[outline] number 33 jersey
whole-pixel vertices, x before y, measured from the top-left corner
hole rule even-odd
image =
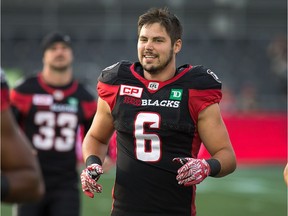
[[[113,196],[114,200],[113,205],[112,215],[135,215],[139,216],[150,215],[177,215],[188,216],[195,215],[195,205],[194,200],[195,188],[178,185],[176,179],[178,164],[173,163],[172,159],[176,157],[197,157],[201,142],[196,127],[199,113],[209,105],[220,102],[222,96],[221,91],[221,83],[218,78],[210,69],[206,69],[202,66],[185,65],[178,68],[174,77],[164,82],[143,79],[143,69],[139,63],[132,63],[123,61],[104,69],[99,77],[98,88],[98,95],[109,104],[114,120],[114,126],[117,131],[117,168],[116,179]]]
[[[90,126],[96,110],[96,101],[93,95],[77,81],[73,81],[69,84],[60,88],[47,85],[44,81],[40,73],[36,76],[28,78],[19,84],[16,88],[12,89],[10,96],[11,98],[11,103],[14,113],[19,124],[32,143],[37,153],[47,189],[65,187],[69,187],[69,182],[74,185],[78,178],[76,167],[77,160],[75,148],[77,137],[77,132],[80,125],[84,126],[86,132]]]

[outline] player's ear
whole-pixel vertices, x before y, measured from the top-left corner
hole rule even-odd
[[[179,39],[175,41],[177,42],[174,43],[174,52],[175,54],[179,53],[182,47],[182,41],[183,40]]]

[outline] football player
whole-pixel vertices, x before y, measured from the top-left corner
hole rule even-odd
[[[97,105],[94,95],[83,85],[74,79],[72,70],[73,54],[72,44],[69,36],[61,33],[56,32],[45,36],[42,43],[43,53],[43,70],[35,76],[28,77],[15,87],[11,92],[11,102],[17,120],[22,129],[30,140],[34,148],[39,160],[44,178],[46,187],[46,193],[43,199],[39,202],[17,206],[17,216],[59,216],[64,215],[75,216],[79,216],[80,212],[80,200],[78,188],[77,158],[75,149],[77,137],[77,130],[79,126],[84,127],[85,133],[89,128],[96,110]]]
[[[102,191],[102,187],[97,181],[103,172],[102,164],[108,147],[107,143],[115,129],[117,133],[117,154],[116,177],[113,194],[112,216],[156,216],[160,215],[171,216],[196,216],[195,198],[196,186],[208,177],[223,177],[233,172],[236,167],[236,160],[233,148],[219,109],[219,103],[222,97],[221,88],[221,82],[216,74],[206,67],[187,64],[176,68],[176,57],[182,46],[182,28],[180,22],[176,16],[169,12],[167,8],[161,9],[154,8],[139,17],[138,24],[138,62],[121,61],[103,70],[98,80],[98,108],[92,126],[84,138],[83,151],[86,166],[81,175],[82,188],[85,194],[91,197]],[[202,141],[212,157],[206,160],[197,157]]]

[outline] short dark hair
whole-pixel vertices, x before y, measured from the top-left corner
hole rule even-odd
[[[71,47],[71,39],[69,35],[58,32],[52,32],[44,37],[42,41],[42,49],[43,53],[51,46],[55,43],[58,42],[62,42],[66,44],[67,46]]]
[[[182,26],[179,20],[174,14],[170,13],[167,7],[163,7],[165,8],[152,8],[150,9],[145,13],[139,17],[138,22],[138,37],[139,35],[142,27],[147,24],[160,23],[166,30],[171,39],[172,46],[178,39],[181,39],[183,30]]]

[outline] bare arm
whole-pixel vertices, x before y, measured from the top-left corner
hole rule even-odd
[[[8,181],[9,189],[6,198],[2,201],[7,202],[23,202],[35,200],[39,199],[44,193],[44,183],[42,177],[40,168],[37,159],[35,155],[33,155],[31,145],[25,136],[21,134],[15,121],[10,109],[7,109],[1,112],[1,176],[3,175]]]
[[[98,102],[97,111],[93,120],[92,124],[83,141],[82,149],[83,153],[83,158],[85,162],[87,158],[87,157],[91,155],[95,155],[99,157],[101,160],[103,164],[104,162],[105,156],[107,155],[108,145],[108,143],[114,131],[113,120],[109,105],[102,99],[99,96]]]
[[[234,151],[225,125],[222,118],[218,104],[213,104],[200,112],[198,120],[198,128],[199,134],[206,148],[213,158],[218,160],[221,165],[221,169],[219,173],[216,177],[221,177],[233,172],[236,168],[236,159]]]

